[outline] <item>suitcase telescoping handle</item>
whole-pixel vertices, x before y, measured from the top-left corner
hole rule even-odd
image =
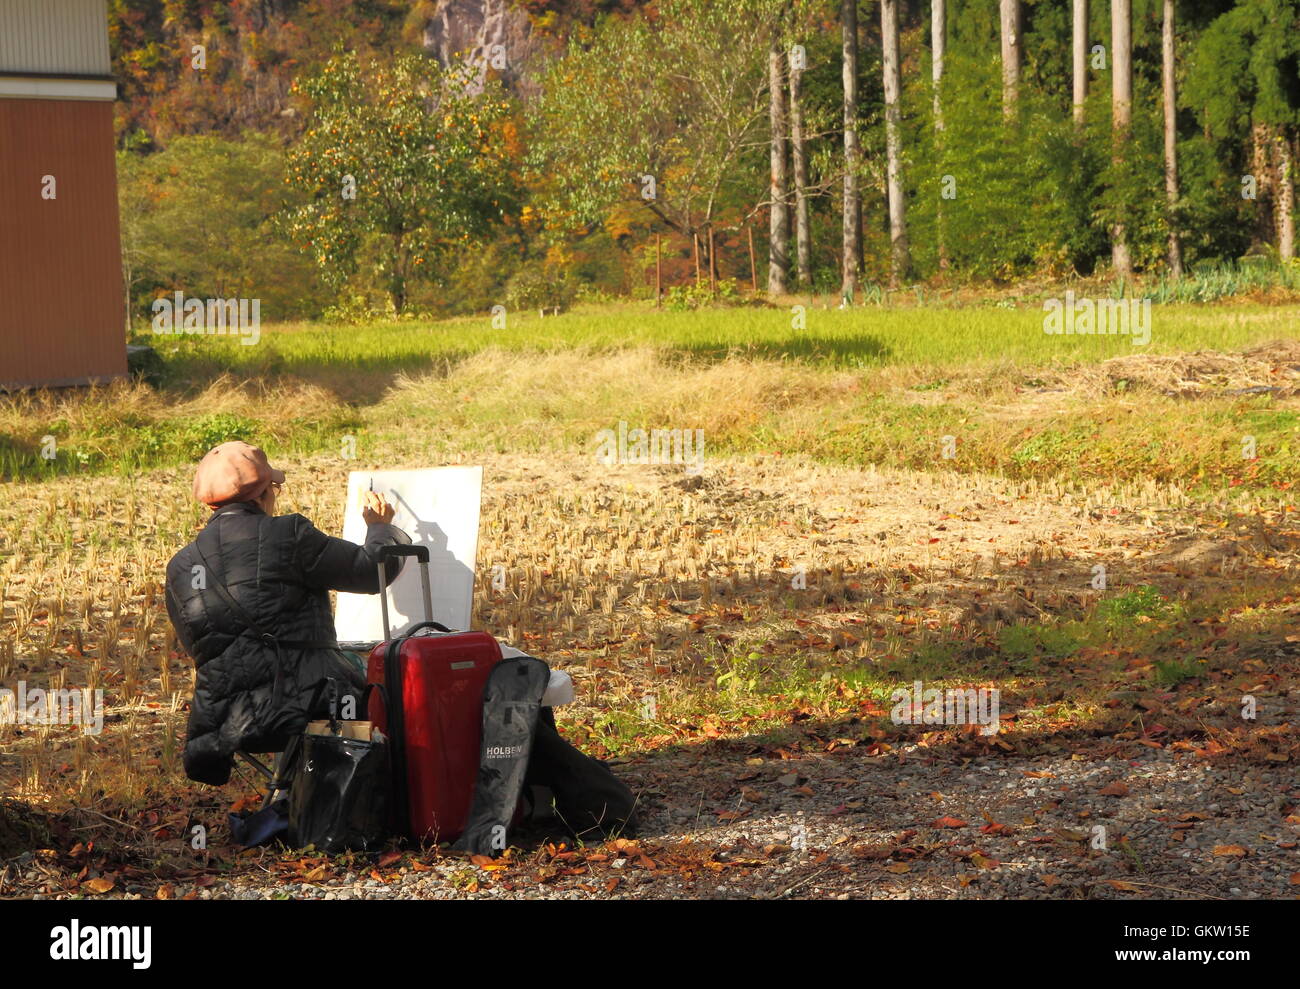
[[[429,552],[427,546],[399,544],[381,547],[379,557],[378,570],[382,617],[385,640],[392,639],[387,600],[386,565],[390,559],[411,556],[415,557],[420,567],[425,619],[425,624],[433,622],[431,587],[429,573]]]

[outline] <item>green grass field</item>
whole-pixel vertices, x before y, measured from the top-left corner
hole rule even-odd
[[[1286,492],[1291,480],[1298,425],[1286,348],[1300,322],[1300,305],[1153,305],[1149,346],[1135,346],[1130,336],[1055,336],[1044,333],[1041,305],[832,309],[787,307],[746,307],[676,312],[635,304],[584,308],[559,316],[511,314],[499,330],[488,317],[440,322],[386,321],[359,326],[267,325],[253,347],[229,337],[136,334],[160,356],[151,380],[86,391],[9,396],[0,405],[0,472],[8,478],[37,478],[55,473],[135,471],[190,462],[230,435],[256,438],[274,454],[329,453],[353,442],[362,458],[496,453],[591,450],[596,432],[617,425],[704,429],[708,453],[799,453],[824,462],[981,472],[1012,477],[1088,482],[1165,481],[1193,488]]]
[[[489,349],[550,352],[581,348],[601,350],[649,346],[687,358],[718,360],[733,355],[853,368],[919,365],[942,367],[1004,361],[1024,365],[1096,360],[1137,352],[1162,353],[1209,348],[1230,350],[1291,334],[1300,322],[1300,306],[1235,305],[1209,306],[1184,305],[1152,306],[1152,343],[1139,349],[1125,336],[1057,337],[1044,333],[1042,306],[899,307],[805,308],[803,329],[795,329],[794,302],[790,307],[756,306],[673,312],[636,304],[584,307],[556,318],[533,313],[507,313],[504,328],[495,328],[490,317],[461,318],[437,322],[398,321],[356,326],[285,324],[264,329],[262,340],[254,347],[221,338],[138,333],[135,342],[155,346],[179,379],[220,371],[259,376],[285,374],[315,378],[334,369],[363,374],[430,367]]]

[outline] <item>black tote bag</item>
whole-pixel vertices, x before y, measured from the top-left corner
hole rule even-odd
[[[324,854],[334,854],[345,851],[372,851],[384,846],[389,836],[389,810],[392,784],[387,741],[350,738],[343,733],[346,722],[334,721],[332,703],[328,734],[303,734],[297,769],[289,793],[289,843],[295,847],[311,845]],[[360,709],[365,711],[370,687]]]

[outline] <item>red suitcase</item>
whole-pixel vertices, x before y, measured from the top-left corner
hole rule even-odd
[[[396,829],[414,841],[453,842],[465,828],[480,759],[483,693],[489,673],[503,657],[497,640],[486,632],[453,632],[433,620],[427,547],[400,545],[383,548],[379,568],[382,589],[385,562],[393,557],[415,556],[420,566],[426,619],[398,638],[391,637],[386,592],[381,590],[385,640],[374,647],[368,659],[368,682],[384,685],[384,692],[372,691],[368,716],[390,740],[393,761]]]

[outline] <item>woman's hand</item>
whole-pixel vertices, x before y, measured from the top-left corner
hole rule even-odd
[[[368,525],[378,523],[391,524],[395,514],[395,507],[387,503],[382,494],[372,491],[365,491],[363,495],[362,517]]]

